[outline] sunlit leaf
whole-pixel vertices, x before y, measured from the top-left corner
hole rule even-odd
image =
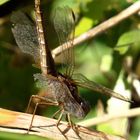
[[[2,5],[10,0],[0,0],[0,5]]]
[[[78,22],[80,23],[76,26],[75,35],[77,36],[85,32],[90,29],[93,25],[94,21],[90,18],[86,17],[84,17]],[[84,28],[83,29],[83,27],[84,27]]]
[[[18,139],[23,140],[27,139],[30,140],[51,140],[49,138],[45,138],[37,136],[30,135],[20,134],[9,133],[5,132],[1,132],[0,135],[0,139],[3,140],[20,140]]]
[[[112,65],[112,60],[113,62],[112,58],[113,59],[111,55],[104,55],[102,59],[101,66],[100,67],[102,71],[106,72],[110,70]]]
[[[140,34],[140,30],[134,30],[127,32],[121,35],[121,37],[119,39],[115,48],[115,50],[119,51],[120,55],[121,54],[127,53],[126,52],[132,44],[136,44],[136,43],[140,42],[140,37],[139,39]]]
[[[135,119],[134,122],[132,131],[130,135],[131,138],[129,139],[133,140],[137,140],[135,139],[139,140],[140,138],[140,117],[139,117]]]

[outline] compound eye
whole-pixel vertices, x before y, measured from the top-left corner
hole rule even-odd
[[[84,105],[82,101],[80,104],[82,107]]]

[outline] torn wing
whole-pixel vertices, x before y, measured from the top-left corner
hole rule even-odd
[[[105,94],[109,96],[112,96],[118,99],[129,102],[132,102],[129,98],[125,97],[122,95],[113,91],[112,90],[105,87],[101,85],[89,80],[84,76],[81,74],[74,74],[73,77],[74,82],[75,80],[76,85],[80,86],[81,87],[89,89],[93,91],[99,92],[100,93]]]

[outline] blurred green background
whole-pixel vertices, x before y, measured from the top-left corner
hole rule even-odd
[[[75,71],[84,75],[90,79],[107,87],[112,89],[118,85],[124,86],[124,92],[126,91],[130,93],[135,103],[129,106],[132,108],[140,106],[140,97],[133,86],[131,78],[132,74],[135,74],[138,81],[140,76],[140,19],[139,14],[135,14],[117,25],[98,36],[87,41],[75,47],[76,66]],[[10,16],[13,11],[20,10],[24,11],[33,17],[34,7],[34,0],[28,0],[20,1],[18,0],[0,0],[0,107],[17,111],[25,112],[29,99],[32,94],[37,94],[38,92],[32,75],[39,71],[38,69],[32,66],[31,58],[20,52],[16,44],[13,36],[11,30],[12,25],[10,21]],[[76,22],[75,35],[78,36],[104,21],[120,12],[135,2],[136,0],[65,0],[42,0],[43,9],[46,13],[46,17],[48,18],[51,12],[55,7],[67,5],[72,8],[76,16]],[[136,140],[140,132],[140,117],[134,117],[125,123],[124,127],[126,130],[122,133],[114,130],[117,128],[109,126],[109,124],[104,125],[92,126],[90,127],[105,132],[125,136],[132,140]],[[109,108],[108,99],[109,97],[84,89],[80,89],[80,93],[90,104],[92,109],[85,119],[92,118],[104,111],[99,106],[99,101],[100,99],[105,110]],[[58,42],[49,22],[47,25],[48,31],[48,37],[50,48],[53,49],[58,46]],[[20,139],[21,135],[12,134],[8,135],[5,133],[0,132],[0,140]],[[54,110],[52,106],[48,109],[39,111],[41,115],[48,116],[50,117]],[[43,138],[33,137],[27,135],[21,139],[44,139]]]

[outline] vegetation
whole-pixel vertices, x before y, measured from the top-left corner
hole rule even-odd
[[[110,98],[102,94],[92,92],[85,89],[80,89],[80,94],[87,100],[88,100],[91,106],[91,111],[84,120],[103,115],[104,112],[114,113],[118,112],[120,114],[126,110],[140,106],[140,94],[138,90],[139,86],[134,85],[134,80],[140,85],[139,81],[140,77],[140,30],[139,13],[136,13],[115,26],[103,32],[99,35],[75,46],[75,50],[76,66],[75,71],[84,75],[91,80],[106,86],[111,89],[114,89],[119,92],[131,97],[134,102],[133,104],[119,102],[114,99],[108,100]],[[17,10],[21,10],[29,14],[34,20],[34,2],[27,0],[22,1],[10,0],[0,0],[0,107],[18,111],[25,112],[29,99],[32,94],[39,94],[39,90],[37,89],[32,75],[38,72],[38,68],[32,66],[32,58],[20,52],[19,48],[18,48],[11,31],[12,25],[10,21],[10,17],[12,12]],[[43,10],[48,20],[50,19],[50,14],[53,9],[58,6],[63,6],[67,5],[72,8],[76,16],[75,36],[78,36],[86,32],[90,29],[93,28],[104,21],[114,16],[137,1],[135,0],[84,0],[50,0],[52,1],[42,0]],[[89,127],[112,134],[116,135],[127,136],[132,140],[138,139],[140,127],[140,118],[136,116],[128,120],[124,118],[116,121],[108,122]],[[51,22],[47,22],[48,42],[49,45],[52,50],[58,46],[58,40],[52,27]],[[14,135],[0,132],[0,139],[19,139],[20,135]],[[55,112],[52,106],[51,108],[43,109],[37,113],[46,116],[50,116]],[[61,68],[59,63],[59,58],[56,57],[55,60],[58,65],[58,69]],[[25,140],[27,138],[30,140],[35,138],[25,136]],[[80,121],[73,118],[76,123]]]

